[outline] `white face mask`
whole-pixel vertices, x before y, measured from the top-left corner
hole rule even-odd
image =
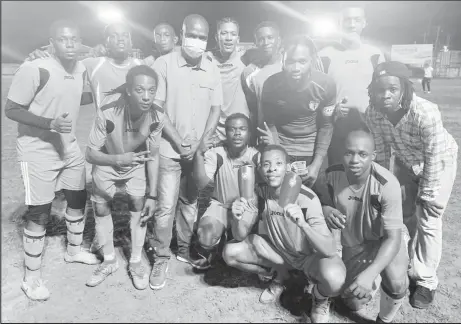
[[[195,59],[200,57],[205,51],[206,50],[207,42],[199,39],[183,37],[182,43],[182,47],[187,55],[190,57]]]

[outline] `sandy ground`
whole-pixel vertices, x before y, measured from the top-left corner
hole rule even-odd
[[[260,283],[255,275],[242,273],[221,263],[206,272],[196,273],[190,266],[172,259],[166,287],[159,291],[146,290],[138,291],[134,288],[127,274],[126,268],[129,251],[129,231],[127,206],[123,197],[119,197],[115,206],[115,218],[116,248],[120,263],[120,270],[96,288],[85,287],[85,283],[95,267],[79,264],[66,264],[63,259],[65,248],[65,224],[58,212],[48,227],[42,272],[52,295],[47,302],[30,302],[20,288],[23,269],[22,237],[24,206],[24,191],[16,158],[15,143],[17,132],[17,124],[7,119],[2,112],[2,212],[1,216],[2,232],[2,277],[1,306],[2,322],[205,322],[310,322],[300,314],[310,309],[310,296],[302,294],[302,285],[296,283],[282,295],[281,303],[276,305],[262,305],[257,301],[266,284]],[[445,214],[444,239],[444,254],[439,270],[440,285],[433,305],[426,311],[412,309],[407,298],[395,322],[461,322],[461,263],[459,246],[461,222],[460,218],[461,210],[461,177],[457,176],[450,204]],[[429,97],[439,104],[446,127],[460,144],[461,136],[461,80],[434,80],[433,92]],[[379,295],[360,313],[348,313],[338,301],[333,300],[331,321],[348,323],[373,321],[378,313]],[[81,111],[77,132],[81,147],[84,148],[94,113],[93,106],[84,106]],[[94,221],[91,209],[85,230],[85,245],[89,246],[94,234]],[[2,108],[4,104],[11,77],[2,77]],[[57,203],[56,210],[63,207]],[[419,91],[421,84],[415,83]]]

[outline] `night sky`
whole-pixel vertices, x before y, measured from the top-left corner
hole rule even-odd
[[[368,24],[363,35],[372,42],[387,49],[393,44],[403,44],[422,43],[424,31],[430,32],[428,38],[430,43],[434,43],[437,27],[441,25],[440,41],[445,46],[447,35],[451,36],[450,49],[461,50],[461,1],[366,1],[361,3],[365,5]],[[73,1],[2,1],[2,62],[21,61],[33,49],[48,43],[48,29],[52,22],[58,19],[72,19],[81,26],[83,42],[86,45],[93,46],[102,41],[103,24],[90,7],[91,2]],[[240,21],[241,42],[253,42],[253,30],[261,20],[275,20],[281,27],[283,35],[303,31],[306,27],[297,20],[279,11],[272,6],[261,1],[119,1],[113,3],[124,11],[126,17],[150,31],[159,22],[166,21],[173,25],[178,33],[184,16],[193,13],[202,14],[211,25],[211,35],[215,33],[215,21],[222,17],[231,16]],[[337,11],[346,2],[328,1],[286,1],[281,2],[301,13],[308,11]],[[151,48],[151,43],[145,34],[135,31],[133,35],[134,46],[146,52]],[[214,37],[210,37],[209,47],[215,46]]]

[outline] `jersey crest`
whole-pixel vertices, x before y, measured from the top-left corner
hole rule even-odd
[[[309,109],[313,111],[317,111],[316,110],[318,107],[320,103],[319,101],[310,101],[309,104]]]

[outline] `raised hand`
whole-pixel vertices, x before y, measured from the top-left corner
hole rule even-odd
[[[143,151],[141,152],[136,152],[138,153],[130,152],[129,152],[122,154],[117,155],[117,159],[116,163],[118,167],[133,167],[141,163],[154,160],[155,158],[156,157],[151,157],[145,156],[151,152],[149,151]]]
[[[260,133],[259,139],[260,143],[265,144],[263,145],[275,144],[273,137],[273,135],[266,122],[264,122],[264,129],[257,127],[257,129]]]

